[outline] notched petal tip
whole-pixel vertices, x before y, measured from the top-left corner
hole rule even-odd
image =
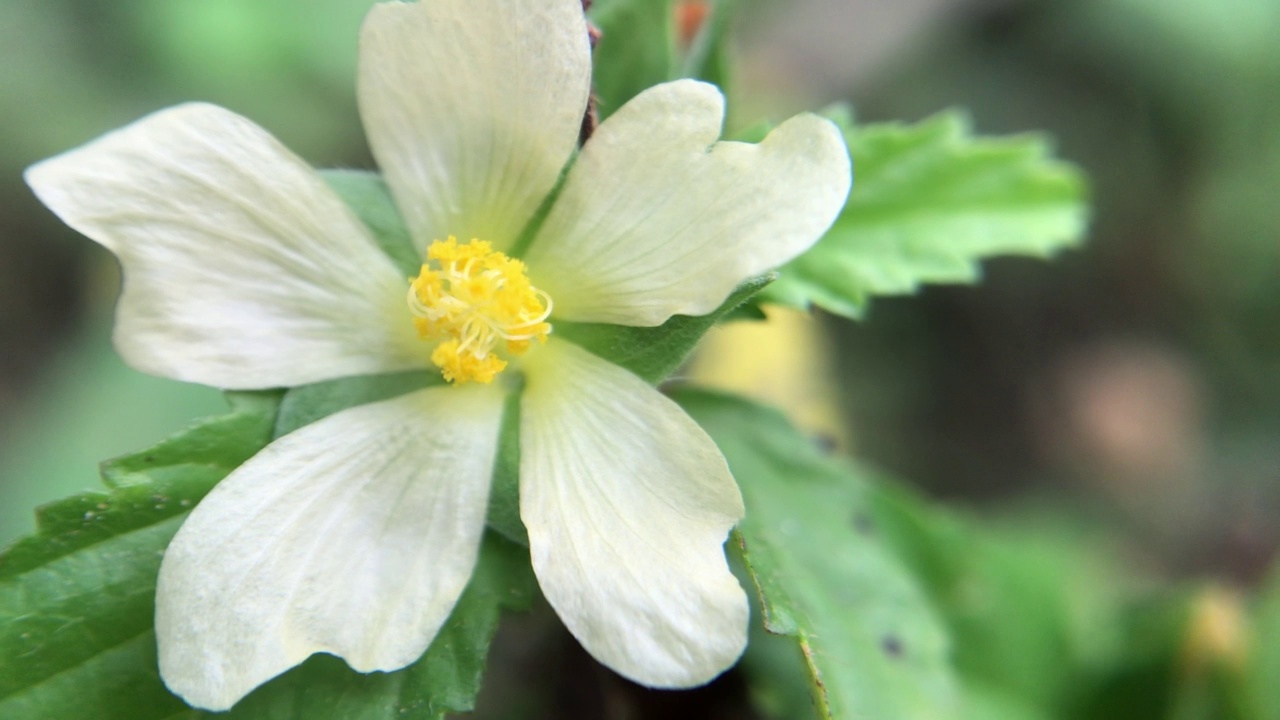
[[[320,652],[340,656],[359,672],[398,670],[415,661],[429,646],[471,577],[482,536],[504,394],[494,388],[436,388],[345,410],[278,439],[220,483],[192,512],[169,546],[161,566],[156,595],[156,631],[161,676],[168,687],[194,706],[223,711],[262,684]]]
[[[635,376],[567,342],[552,342],[531,359],[521,414],[521,516],[529,532],[532,564],[544,594],[570,631],[593,657],[625,677],[654,688],[686,688],[706,683],[735,663],[746,645],[749,609],[746,595],[728,567],[722,544],[743,513],[742,497],[717,446],[680,407]]]
[[[760,145],[784,147],[786,152],[794,153],[795,157],[809,163],[812,168],[808,181],[811,186],[824,192],[824,197],[830,198],[823,207],[815,208],[815,216],[829,218],[826,227],[830,226],[843,208],[853,184],[853,170],[852,159],[842,131],[833,121],[812,113],[801,113],[785,121],[767,135]]]
[[[601,125],[570,171],[563,190],[526,257],[531,275],[557,300],[557,316],[567,320],[655,327],[675,315],[704,315],[714,310],[742,281],[782,265],[812,247],[832,225],[846,201],[851,184],[850,156],[836,125],[815,115],[800,115],[781,124],[759,144],[720,140],[724,98],[714,86],[686,79],[655,86],[636,97]]]

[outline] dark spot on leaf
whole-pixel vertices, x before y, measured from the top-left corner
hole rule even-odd
[[[863,535],[871,535],[875,533],[875,525],[874,521],[869,515],[864,512],[859,511],[854,513],[853,520],[853,526],[856,531]]]
[[[143,461],[147,463],[151,463],[155,462],[155,460],[154,456],[150,455],[146,455],[143,457]]]
[[[839,447],[837,439],[833,436],[825,434],[818,434],[812,437],[815,444],[819,451],[826,455],[835,455]]]
[[[883,637],[881,643],[882,648],[886,655],[895,659],[902,657],[905,649],[901,639],[894,635],[890,634]]]

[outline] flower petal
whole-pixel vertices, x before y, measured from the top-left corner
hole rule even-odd
[[[734,663],[746,645],[748,599],[727,566],[722,543],[743,512],[742,498],[720,452],[701,428],[674,403],[631,374],[565,341],[554,341],[530,356],[521,413],[521,516],[528,530],[533,566],[544,594],[571,632],[596,659],[630,679],[653,687],[689,687],[707,682]]]
[[[108,248],[120,259],[126,279],[117,311],[116,346],[125,359],[137,369],[165,377],[228,388],[246,389],[296,385],[337,377],[419,367],[426,364],[403,299],[407,284],[361,223],[312,169],[254,123],[214,105],[190,104],[161,111],[91,143],[31,167],[25,177],[42,201],[69,225]]]
[[[358,672],[391,671],[410,664],[423,653],[451,611],[473,570],[483,529],[502,408],[502,395],[495,387],[433,387],[394,399],[345,410],[279,439],[225,479],[198,505],[167,549],[158,580],[156,622],[161,675],[170,688],[194,706],[217,710],[228,708],[255,687],[319,651],[342,656]]]
[[[741,281],[776,267],[808,249],[831,225],[847,198],[851,182],[850,159],[840,131],[830,122],[812,115],[799,115],[778,126],[760,145],[719,141],[725,100],[714,86],[687,79],[655,86],[637,96],[601,125],[579,155],[555,204],[525,258],[535,283],[555,299],[556,315],[560,319],[655,327],[674,314],[704,315],[715,309]]]
[[[479,237],[503,251],[511,245],[554,185],[576,145],[589,93],[592,64],[581,0],[432,0],[425,2],[376,4],[362,30],[358,90],[361,112],[372,149],[420,250],[433,240],[455,235],[461,242]]]

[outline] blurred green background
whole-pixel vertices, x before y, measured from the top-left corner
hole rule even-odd
[[[912,481],[939,498],[1047,525],[1068,521],[1118,537],[1129,560],[1154,576],[1209,576],[1248,587],[1267,570],[1280,532],[1280,306],[1280,29],[1280,5],[1272,0],[792,0],[743,2],[735,47],[739,60],[732,116],[741,124],[847,99],[862,121],[916,120],[950,106],[967,107],[984,135],[1043,130],[1057,138],[1062,156],[1082,165],[1094,180],[1095,223],[1090,244],[1049,264],[1026,260],[994,260],[980,288],[931,288],[917,297],[877,301],[867,323],[822,320],[836,351],[840,409],[848,417],[854,454]],[[0,380],[0,544],[32,529],[32,506],[96,484],[96,462],[150,443],[223,405],[216,391],[141,376],[125,368],[109,347],[110,319],[119,277],[109,254],[66,229],[39,205],[20,180],[23,168],[160,108],[187,100],[213,101],[254,119],[318,167],[372,167],[354,106],[355,36],[369,0],[120,0],[5,0],[0,5]]]

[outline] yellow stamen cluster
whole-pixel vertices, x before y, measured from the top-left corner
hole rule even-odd
[[[490,383],[508,364],[495,354],[500,341],[508,355],[521,355],[529,349],[533,341],[545,342],[551,327],[546,321],[553,309],[550,297],[530,284],[524,263],[492,249],[490,243],[474,239],[461,245],[453,236],[444,241],[436,241],[428,248],[427,259],[408,291],[408,304],[421,338],[442,340],[430,357],[450,382],[460,384],[472,381]]]

